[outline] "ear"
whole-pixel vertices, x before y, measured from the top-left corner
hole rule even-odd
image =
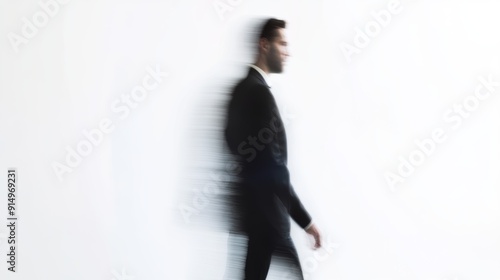
[[[261,51],[262,52],[267,53],[267,50],[268,52],[270,46],[269,45],[269,41],[265,38],[260,38],[259,43],[259,47]]]

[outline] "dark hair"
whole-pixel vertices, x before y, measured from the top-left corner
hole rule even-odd
[[[283,20],[279,20],[274,18],[269,18],[264,24],[261,30],[261,31],[260,35],[258,39],[265,38],[271,42],[273,38],[277,36],[277,34],[276,30],[280,28],[285,28],[287,23]]]

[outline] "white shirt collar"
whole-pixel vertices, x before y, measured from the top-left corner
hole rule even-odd
[[[271,87],[271,83],[269,77],[262,69],[257,66],[253,64],[248,65],[251,67],[261,74],[264,79],[269,87]]]

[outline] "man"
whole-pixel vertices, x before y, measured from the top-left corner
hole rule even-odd
[[[249,69],[248,76],[237,84],[232,93],[231,99],[228,104],[225,138],[229,148],[240,164],[241,170],[239,174],[240,181],[237,185],[241,199],[238,203],[242,228],[248,237],[248,243],[245,264],[245,280],[266,279],[272,255],[279,256],[295,268],[298,279],[303,279],[302,271],[297,253],[290,235],[290,217],[309,234],[315,238],[315,248],[321,247],[321,238],[318,230],[297,196],[291,184],[287,164],[287,150],[285,129],[269,85],[268,77],[269,73],[281,73],[288,54],[284,30],[286,25],[284,21],[270,18],[264,24],[258,39],[258,53],[256,61]]]

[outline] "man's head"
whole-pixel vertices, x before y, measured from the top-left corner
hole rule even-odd
[[[283,72],[283,69],[286,58],[289,56],[287,48],[287,41],[284,32],[286,25],[285,21],[272,18],[267,20],[263,26],[258,39],[258,61],[266,66],[269,73],[279,73]]]

